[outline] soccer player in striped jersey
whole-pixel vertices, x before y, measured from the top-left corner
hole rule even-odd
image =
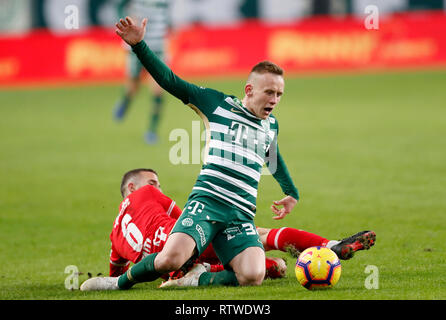
[[[139,20],[143,17],[151,16],[152,18],[144,38],[150,44],[152,49],[157,56],[164,61],[168,60],[166,49],[166,40],[168,31],[170,24],[170,10],[171,0],[122,0],[118,5],[118,12],[119,16],[123,16],[124,11],[130,16]],[[141,74],[143,70],[143,66],[133,52],[129,48],[127,64],[127,78],[124,93],[116,105],[114,111],[114,117],[117,121],[121,121],[126,115],[135,96],[139,90],[141,82]],[[152,104],[152,110],[149,117],[148,128],[144,136],[146,143],[153,144],[158,141],[158,129],[164,102],[163,91],[156,82],[150,81]]]
[[[201,270],[191,270],[190,281],[199,285],[219,284],[226,285],[261,285],[265,274],[265,252],[253,221],[256,210],[257,189],[263,166],[267,166],[285,194],[284,198],[274,203],[271,208],[277,219],[281,219],[291,212],[299,198],[298,191],[293,182],[277,145],[278,123],[272,112],[277,106],[284,91],[284,80],[282,68],[266,60],[254,66],[248,77],[245,87],[245,95],[242,100],[215,90],[196,86],[178,77],[150,50],[144,39],[147,18],[137,25],[129,16],[116,23],[118,35],[131,46],[140,61],[161,87],[197,112],[204,122],[206,129],[206,156],[203,166],[182,213],[172,230],[161,252],[150,254],[118,278],[116,282],[97,280],[89,282],[89,290],[128,289],[138,282],[154,281],[164,274],[179,269],[191,259],[200,256],[211,242],[219,259],[225,267],[224,271],[211,276]]]

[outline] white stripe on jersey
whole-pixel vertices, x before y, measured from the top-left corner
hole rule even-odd
[[[128,261],[124,263],[120,264],[116,263],[111,260],[110,259],[110,264],[111,264],[118,267],[122,267],[126,266],[130,264],[130,261]]]
[[[215,170],[209,169],[202,169],[200,173],[200,175],[206,175],[218,178],[224,181],[232,184],[241,189],[245,191],[254,197],[257,198],[257,189],[252,187],[244,182],[240,180],[227,175]]]
[[[218,186],[214,184],[207,181],[203,181],[208,184],[209,184],[212,188],[218,192],[226,195],[240,202],[247,204],[249,206],[254,207],[256,206],[252,203],[233,192],[226,189]]]
[[[220,116],[225,118],[242,122],[249,125],[250,126],[255,128],[261,132],[266,134],[265,129],[261,126],[255,123],[250,121],[247,119],[232,112],[222,108],[223,107],[217,107],[215,111],[213,113]]]
[[[223,199],[228,202],[229,202],[238,207],[249,214],[254,217],[255,215],[252,211],[248,209],[234,201],[227,197],[219,193],[212,190],[207,189],[202,187],[193,187],[193,190],[199,190],[207,192],[217,196]]]
[[[238,163],[231,160],[216,156],[210,155],[207,158],[207,163],[210,163],[222,166],[227,168],[238,172],[250,177],[251,178],[258,182],[260,180],[261,174],[260,172]]]
[[[167,36],[169,25],[171,19],[169,6],[171,1],[169,0],[131,0],[126,7],[128,16],[129,15],[140,21],[144,18],[148,18],[148,24],[144,39],[150,46],[153,51],[161,51],[165,50],[165,37]]]
[[[225,134],[228,134],[229,132],[229,128],[228,126],[213,122],[209,122],[211,132],[217,132]]]
[[[171,216],[170,215],[176,203],[174,202],[176,201],[172,201],[167,211],[167,215]]]
[[[248,149],[235,144],[222,141],[218,140],[211,139],[209,146],[210,148],[214,148],[236,154],[236,155],[244,157],[250,160],[252,164],[256,163],[262,167],[263,167],[264,163],[264,159],[255,153],[255,152]],[[226,153],[223,153],[223,158],[225,154]]]

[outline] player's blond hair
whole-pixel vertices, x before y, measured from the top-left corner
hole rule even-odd
[[[254,66],[251,70],[250,74],[253,73],[260,73],[258,74],[270,73],[278,75],[283,76],[284,72],[282,68],[276,64],[270,61],[266,60],[260,62]]]

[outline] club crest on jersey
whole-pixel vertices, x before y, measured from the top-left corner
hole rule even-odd
[[[186,227],[189,227],[193,225],[194,221],[190,218],[186,218],[182,221],[182,225]]]

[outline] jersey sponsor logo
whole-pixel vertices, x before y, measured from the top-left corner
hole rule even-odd
[[[230,227],[232,228],[227,228],[224,232],[225,235],[226,233],[227,239],[228,241],[234,239],[236,235],[241,234],[241,229],[240,231],[239,227]]]
[[[203,209],[204,209],[205,205],[199,202],[194,200],[195,201],[191,201],[189,207],[188,205],[187,209],[192,211],[188,212],[190,215],[194,215],[202,213]]]
[[[147,255],[151,254],[152,247],[152,243],[150,239],[148,238],[147,237],[143,245],[143,257],[147,256]]]
[[[196,229],[200,237],[200,242],[203,247],[206,243],[206,238],[203,228],[198,224],[197,224],[195,229]]]
[[[242,142],[248,139],[249,126],[245,124],[243,124],[239,122],[233,121],[231,125],[229,133],[235,137],[234,142],[235,143],[240,145],[244,143]]]
[[[159,246],[161,242],[162,241],[166,241],[167,239],[167,234],[165,233],[164,232],[165,227],[160,226],[155,233],[154,239],[153,241],[153,245],[155,246]]]
[[[238,226],[232,227],[225,229],[223,233],[227,235],[227,240],[229,241],[236,237],[237,235],[241,235],[244,231],[246,235],[258,235],[258,234],[257,230],[253,224],[249,223],[245,223],[241,225],[243,229],[240,229]]]

